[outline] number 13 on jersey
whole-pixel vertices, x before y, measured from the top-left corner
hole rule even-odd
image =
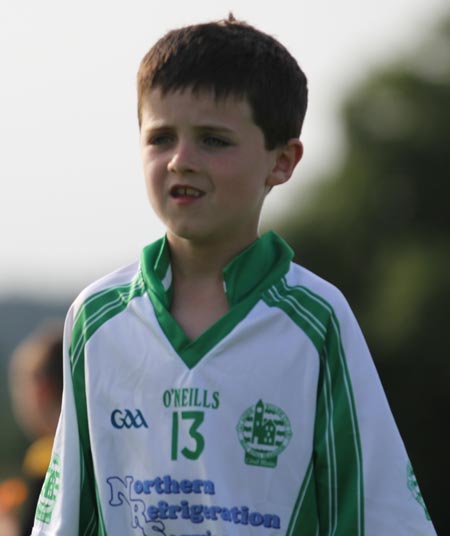
[[[177,460],[179,453],[188,459],[193,460],[197,460],[200,456],[204,449],[205,443],[203,435],[198,431],[200,426],[204,420],[204,411],[182,411],[180,412],[173,412],[172,419],[172,433],[171,456],[171,460]],[[189,445],[179,445],[180,430],[186,430],[189,437]]]

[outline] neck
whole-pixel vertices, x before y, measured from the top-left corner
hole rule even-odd
[[[188,240],[181,239],[167,233],[167,239],[170,247],[173,282],[173,292],[170,312],[191,340],[197,337],[218,320],[230,309],[223,285],[222,271],[232,258],[252,242],[237,244],[235,240],[232,245],[228,246],[222,241],[212,244],[198,243]]]
[[[167,239],[169,244],[171,255],[172,272],[175,282],[180,280],[193,282],[197,281],[222,281],[222,272],[225,266],[238,254],[251,244],[258,237],[256,236],[251,240],[243,240],[239,242],[234,241],[230,244],[220,241],[213,243],[199,243],[177,237],[167,233]]]

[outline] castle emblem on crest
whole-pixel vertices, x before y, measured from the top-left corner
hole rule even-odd
[[[247,409],[240,418],[236,428],[239,440],[245,452],[245,463],[249,465],[253,465],[273,468],[276,467],[278,457],[286,448],[292,436],[291,426],[288,418],[284,411],[273,405],[260,400],[254,405]]]

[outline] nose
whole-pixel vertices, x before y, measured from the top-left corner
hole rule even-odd
[[[174,173],[189,173],[198,171],[199,164],[195,149],[191,143],[179,141],[175,147],[173,155],[168,164],[168,171]]]

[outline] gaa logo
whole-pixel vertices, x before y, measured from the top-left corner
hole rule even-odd
[[[148,428],[147,423],[141,411],[135,408],[134,414],[132,410],[126,409],[125,410],[115,409],[111,414],[111,423],[115,428],[120,429],[127,428],[125,429],[135,428],[139,428],[143,427]]]

